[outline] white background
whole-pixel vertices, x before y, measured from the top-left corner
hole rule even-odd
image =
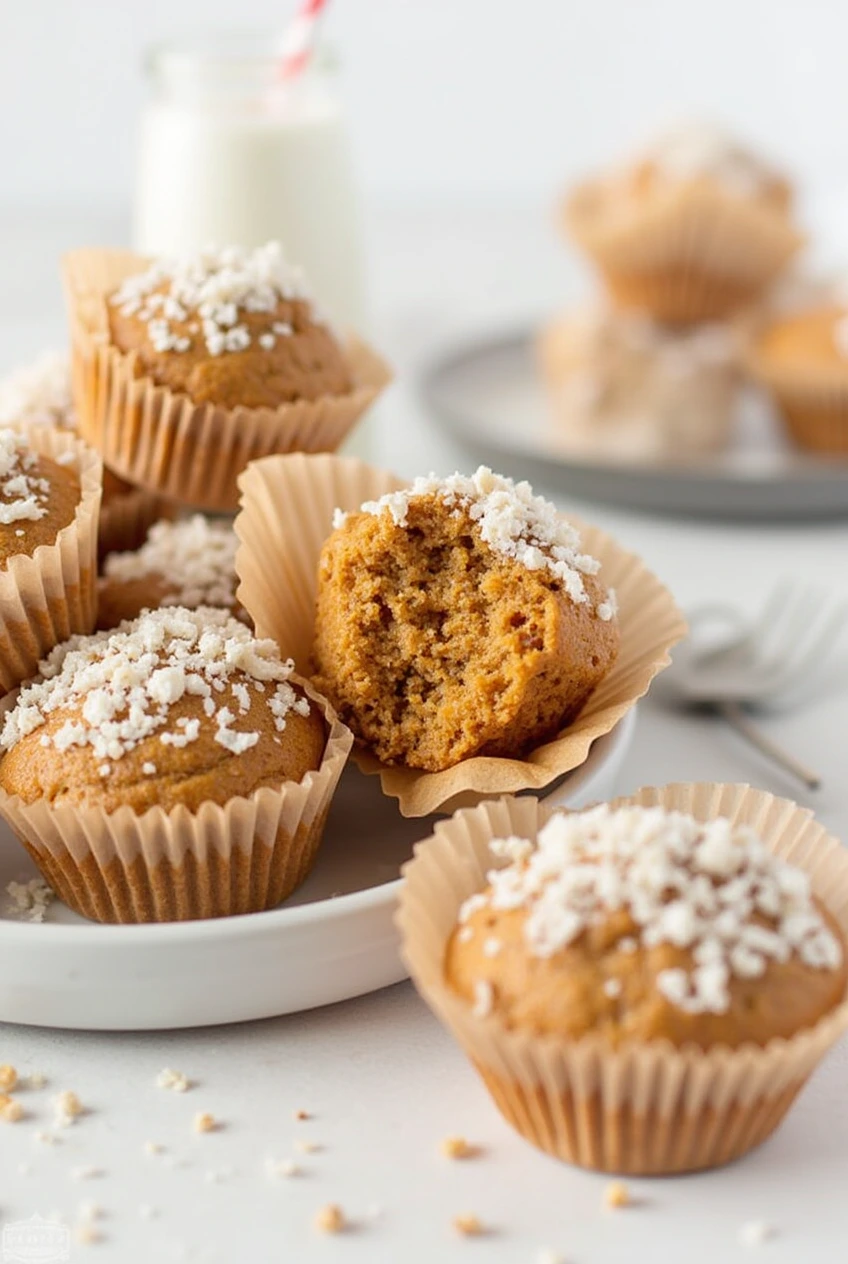
[[[334,0],[326,31],[343,55],[351,123],[367,195],[378,200],[534,200],[549,197],[565,179],[637,142],[680,112],[718,115],[768,147],[821,193],[848,186],[846,50],[848,9],[837,0],[712,0],[708,5],[685,0]],[[69,201],[118,209],[126,203],[131,182],[133,126],[142,96],[141,48],[152,41],[214,27],[284,25],[290,0],[4,0],[0,52],[0,205]]]

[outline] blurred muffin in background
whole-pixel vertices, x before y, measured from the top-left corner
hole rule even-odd
[[[721,450],[729,440],[737,394],[740,348],[735,330],[728,325],[706,324],[693,329],[675,330],[659,325],[643,314],[591,307],[566,314],[542,330],[537,351],[554,410],[559,445],[585,455],[630,461],[687,461]]]
[[[620,307],[642,309],[664,323],[685,324],[724,318],[756,300],[804,242],[792,216],[793,189],[787,179],[721,129],[700,123],[680,126],[664,135],[629,166],[579,184],[566,200],[563,217],[566,230],[597,266],[612,297]]]
[[[46,350],[33,361],[19,367],[0,381],[0,426],[42,425],[76,433],[77,421],[72,402],[70,355],[65,351]],[[142,544],[152,522],[173,512],[167,504],[149,493],[136,488],[104,466],[103,473],[103,488],[98,535],[98,552],[101,560],[110,551],[133,549]]]
[[[793,287],[779,291],[763,314],[751,342],[747,368],[769,395],[796,446],[816,453],[848,456],[848,285],[802,277]]]

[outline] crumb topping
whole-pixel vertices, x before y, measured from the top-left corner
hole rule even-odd
[[[548,958],[576,940],[586,929],[607,919],[612,911],[625,908],[639,928],[639,941],[646,949],[665,942],[692,952],[693,969],[667,969],[657,974],[657,988],[671,1004],[688,1013],[724,1013],[730,1006],[730,979],[761,977],[770,961],[785,962],[794,956],[811,969],[834,970],[842,963],[842,948],[813,904],[808,875],[773,856],[753,830],[721,818],[703,823],[683,813],[633,806],[613,810],[603,805],[582,813],[553,815],[539,832],[537,847],[529,852],[526,839],[496,840],[495,854],[518,857],[509,866],[488,873],[490,891],[473,895],[460,909],[460,923],[480,908],[528,910],[523,932],[531,954]],[[475,990],[474,1013],[484,1017],[491,1007],[491,993]]]
[[[154,261],[145,272],[126,279],[110,300],[126,316],[137,316],[146,323],[148,336],[156,352],[187,352],[195,346],[195,337],[201,338],[207,352],[213,356],[245,350],[252,343],[252,333],[240,319],[240,313],[274,313],[281,300],[308,299],[302,271],[287,262],[279,242],[271,242],[251,250],[233,246],[217,250],[208,250],[183,258]],[[269,319],[267,326],[256,335],[262,349],[272,349],[278,337],[290,337],[294,330],[287,322]],[[173,323],[190,331],[176,332]]]
[[[22,920],[41,924],[45,919],[48,908],[55,898],[55,893],[41,876],[21,881],[11,880],[6,887],[6,893],[8,897],[8,911]]]
[[[530,570],[546,570],[555,577],[575,604],[585,604],[590,600],[582,576],[598,574],[601,562],[580,550],[580,533],[559,514],[552,503],[535,494],[527,481],[517,482],[494,473],[487,467],[481,465],[471,477],[456,473],[442,480],[433,476],[416,478],[411,487],[362,504],[360,511],[377,516],[388,512],[398,527],[406,527],[410,502],[424,497],[437,496],[456,514],[467,513],[477,526],[482,539],[495,551],[518,562]],[[616,609],[614,592],[609,590],[606,600],[598,605],[596,613],[603,620],[613,619]],[[333,519],[334,527],[342,526],[347,516],[337,509]]]
[[[41,665],[41,676],[21,690],[16,706],[6,714],[0,745],[6,751],[44,724],[50,714],[68,708],[81,709],[81,718],[70,719],[41,742],[59,751],[75,746],[89,746],[98,760],[118,761],[156,731],[163,744],[182,748],[199,737],[199,720],[178,718],[173,728],[168,728],[170,708],[186,695],[199,695],[216,721],[215,741],[237,755],[259,742],[259,733],[237,727],[246,688],[265,693],[265,682],[276,682],[274,691],[264,697],[278,734],[284,731],[289,713],[309,715],[309,703],[287,683],[294,667],[292,660],[281,661],[274,641],[257,639],[226,611],[205,607],[192,611],[177,607],[148,612],[135,621],[121,624],[116,630],[87,637],[76,636],[54,649]],[[99,765],[101,775],[108,775],[109,763]]]
[[[5,525],[24,520],[36,521],[46,515],[50,486],[49,481],[32,473],[37,466],[37,457],[28,446],[25,436],[11,428],[2,428],[0,432],[0,524]]]
[[[236,604],[236,587],[235,558],[238,541],[230,525],[213,522],[199,513],[188,519],[175,522],[164,520],[152,525],[144,544],[136,551],[108,554],[104,567],[105,577],[122,582],[131,582],[153,574],[162,576],[170,590],[162,599],[162,606],[184,606],[192,608],[202,605],[232,607]]]
[[[30,364],[18,368],[0,382],[0,425],[11,425],[23,422],[75,428],[76,424],[72,401],[69,356],[64,352],[47,351]]]
[[[690,122],[669,130],[645,155],[661,176],[671,181],[683,181],[705,177],[714,179],[732,193],[741,197],[754,197],[776,179],[775,173],[749,150],[720,127],[706,122]]]

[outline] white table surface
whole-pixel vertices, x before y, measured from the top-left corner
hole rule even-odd
[[[0,1061],[50,1077],[47,1089],[19,1095],[28,1116],[17,1125],[0,1125],[0,1225],[54,1212],[73,1225],[82,1200],[102,1206],[99,1244],[72,1246],[71,1258],[136,1263],[158,1260],[338,1262],[537,1264],[546,1248],[571,1264],[606,1264],[650,1258],[655,1264],[765,1258],[777,1264],[841,1261],[848,1250],[848,1043],[830,1055],[774,1139],[731,1169],[683,1179],[629,1182],[640,1205],[614,1213],[603,1208],[605,1178],[570,1169],[532,1150],[502,1122],[463,1057],[407,983],[375,995],[307,1014],[235,1027],[183,1033],[105,1035],[0,1027]],[[375,458],[405,474],[449,471],[469,459],[453,450],[416,406],[413,373],[428,348],[457,334],[550,310],[578,284],[576,273],[539,214],[482,209],[382,213],[371,226],[376,338],[397,367],[399,380],[381,407],[375,429]],[[579,513],[592,517],[645,557],[685,605],[718,595],[752,607],[779,576],[800,573],[848,596],[848,525],[785,528],[720,526],[650,518],[579,504]],[[62,246],[120,237],[120,225],[96,216],[52,214],[0,217],[3,311],[0,321],[0,371],[63,335],[54,259]],[[620,777],[620,791],[678,779],[748,780],[782,794],[794,788],[717,722],[674,715],[650,700],[642,706],[636,738]],[[825,787],[808,799],[830,828],[848,838],[848,779],[845,774],[846,677],[835,673],[831,688],[796,714],[768,717],[768,730],[821,772]],[[90,1111],[53,1146],[36,1141],[35,1132],[52,1127],[51,1093],[73,1088]],[[327,1202],[338,1202],[356,1225],[352,1232],[328,1238],[312,1228],[314,1213]],[[439,1141],[458,1133],[484,1148],[480,1158],[459,1163],[440,1157]],[[155,1075],[165,1065],[183,1070],[196,1084],[185,1096],[154,1088]],[[449,1224],[461,1212],[475,1212],[493,1232],[479,1239],[459,1239]],[[758,1248],[740,1244],[738,1231],[749,1221],[766,1221],[776,1233]],[[303,1175],[274,1182],[263,1171],[266,1157],[297,1160]],[[224,1123],[218,1132],[197,1136],[191,1119],[207,1109]],[[297,1138],[319,1142],[319,1151],[298,1153]],[[148,1139],[167,1147],[159,1156],[143,1152]],[[80,1167],[95,1167],[101,1175],[75,1180]],[[310,1121],[294,1121],[298,1108],[315,1113]]]

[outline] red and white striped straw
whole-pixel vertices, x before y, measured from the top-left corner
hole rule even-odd
[[[315,45],[318,26],[328,0],[304,0],[286,33],[281,44],[278,76],[281,81],[291,80],[301,73],[310,60]]]

